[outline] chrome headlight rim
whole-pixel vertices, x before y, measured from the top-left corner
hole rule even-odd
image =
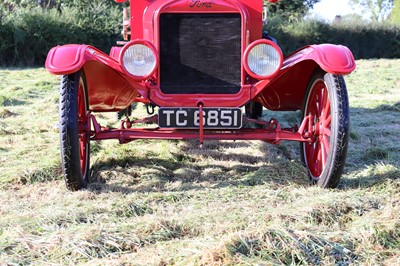
[[[136,40],[132,41],[128,42],[130,43],[125,44],[121,51],[119,60],[122,70],[134,79],[140,81],[146,80],[147,79],[151,77],[155,72],[159,66],[159,60],[158,53],[156,49],[153,44],[148,41],[144,40]],[[141,76],[135,75],[128,71],[129,70],[125,67],[124,60],[124,56],[126,52],[129,48],[133,46],[134,45],[142,45],[150,49],[155,59],[155,63],[151,70],[148,74]]]
[[[256,41],[252,43],[246,48],[243,59],[243,64],[246,71],[249,75],[256,79],[260,80],[267,79],[277,74],[282,67],[282,66],[284,59],[283,54],[280,47],[274,42],[270,40],[265,39],[261,39]],[[249,65],[249,61],[248,60],[251,52],[257,45],[268,45],[274,48],[277,53],[279,57],[279,63],[275,71],[271,73],[268,75],[263,76],[256,73],[252,71]]]

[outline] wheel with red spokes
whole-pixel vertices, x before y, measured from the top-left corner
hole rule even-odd
[[[89,140],[90,123],[88,116],[88,110],[87,89],[85,76],[82,70],[69,75],[64,75],[61,80],[60,91],[60,133],[61,153],[62,167],[65,181],[68,189],[75,191],[86,187],[89,179],[90,138]]]
[[[315,184],[321,187],[328,188],[335,188],[338,184],[344,168],[348,145],[349,117],[349,107],[347,91],[344,79],[340,76],[331,74],[321,71],[317,71],[311,77],[305,97],[302,112],[302,118],[309,116],[312,130],[309,141],[300,144],[300,149],[301,159],[308,169],[310,180]]]

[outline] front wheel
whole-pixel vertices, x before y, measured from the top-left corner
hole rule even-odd
[[[62,168],[67,188],[74,191],[87,187],[89,176],[89,165],[90,143],[88,131],[88,107],[86,81],[85,76],[83,71],[79,71],[69,75],[64,75],[61,80],[60,91],[60,136],[61,152]]]
[[[300,143],[300,149],[301,159],[308,169],[310,180],[315,184],[321,187],[328,188],[335,188],[338,184],[344,168],[348,145],[349,117],[349,105],[347,91],[344,79],[340,76],[331,74],[321,71],[316,71],[310,79],[303,106],[302,113],[303,118],[307,116],[311,118],[312,127],[311,142],[306,142]]]

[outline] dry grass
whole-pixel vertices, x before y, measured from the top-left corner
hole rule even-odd
[[[358,70],[346,79],[350,95],[352,124],[350,148],[345,173],[338,189],[326,190],[309,186],[305,170],[299,161],[298,143],[284,143],[276,147],[260,142],[209,141],[204,149],[199,149],[196,141],[138,141],[119,146],[115,141],[106,141],[92,144],[92,183],[88,189],[74,193],[67,191],[60,173],[58,135],[53,129],[57,121],[58,78],[50,76],[42,69],[12,70],[0,70],[0,265],[57,265],[61,264],[114,265],[271,265],[288,264],[311,265],[346,265],[353,264],[376,265],[396,265],[400,263],[400,148],[399,141],[400,60],[358,61]],[[277,117],[286,124],[295,123],[299,113],[275,113],[265,111],[265,117]],[[111,125],[115,123],[115,115],[101,114],[102,123]],[[139,108],[134,115],[144,112]]]

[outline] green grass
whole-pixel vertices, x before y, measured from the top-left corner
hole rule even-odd
[[[344,174],[338,189],[328,190],[310,186],[307,181],[305,169],[300,163],[297,143],[286,142],[275,146],[256,141],[208,141],[203,149],[199,149],[196,141],[154,141],[142,140],[123,145],[110,141],[92,143],[92,182],[88,189],[74,193],[66,190],[60,169],[58,134],[54,129],[58,119],[58,78],[50,75],[43,69],[0,69],[0,264],[21,265],[65,264],[110,265],[256,265],[286,264],[317,265],[379,264],[396,265],[400,262],[400,148],[399,140],[400,120],[400,60],[361,60],[355,73],[346,78],[351,104],[351,123],[350,146]],[[276,117],[284,124],[297,123],[298,113],[280,113],[264,111],[265,118]],[[114,125],[116,121],[115,114],[100,114],[102,124]],[[137,109],[133,115],[144,114],[144,109]]]

